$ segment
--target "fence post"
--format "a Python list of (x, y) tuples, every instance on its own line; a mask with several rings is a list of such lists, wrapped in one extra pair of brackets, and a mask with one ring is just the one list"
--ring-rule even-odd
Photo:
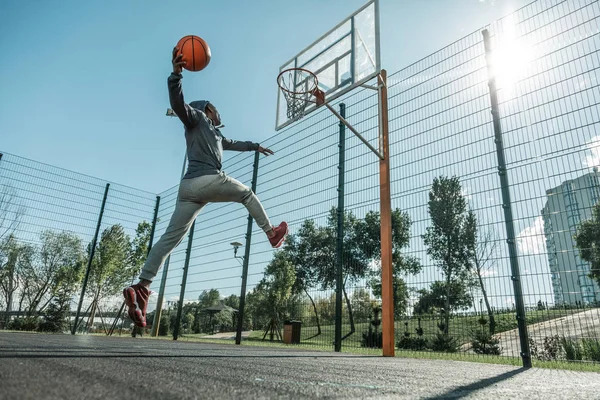
[[(342, 332), (342, 311), (343, 273), (343, 247), (344, 225), (344, 204), (345, 144), (345, 124), (339, 121), (339, 137), (338, 152), (339, 156), (338, 167), (338, 189), (337, 224), (336, 263), (336, 278), (335, 329), (334, 351), (341, 352)], [(344, 118), (346, 117), (345, 108), (345, 103), (340, 103), (340, 115)]]
[(380, 173), (380, 220), (381, 256), (382, 328), (382, 356), (391, 357), (395, 355), (394, 297), (393, 292), (392, 242), (392, 227), (391, 190), (390, 165), (389, 134), (388, 107), (387, 76), (386, 70), (382, 70), (378, 76), (379, 112), (379, 152), (385, 157), (379, 161)]
[(180, 294), (178, 304), (178, 308), (174, 327), (173, 336), (173, 341), (178, 339), (181, 320), (183, 304), (187, 279), (190, 257), (192, 248), (193, 238), (195, 227), (195, 220), (190, 229), (187, 246), (181, 286)]
[(498, 105), (496, 79), (493, 72), (490, 58), (492, 53), (489, 31), (487, 29), (482, 31), (486, 56), (486, 62), (489, 80), (488, 83), (490, 95), (491, 109), (498, 164), (498, 173), (500, 178), (505, 222), (505, 226), (507, 233), (507, 240), (515, 301), (522, 360), (524, 368), (531, 368), (532, 364), (529, 346), (526, 318), (521, 283), (513, 220), (512, 209), (509, 184), (502, 138), (502, 131)]
[[(237, 345), (241, 344), (244, 315), (247, 281), (249, 259), (251, 242), (253, 219), (249, 213), (247, 228), (245, 249), (243, 261), (242, 277), (242, 281), (238, 314), (238, 321), (235, 341)], [(251, 185), (251, 189), (253, 193), (256, 193), (257, 178), (259, 162), (259, 157), (260, 153), (257, 151), (254, 156), (253, 173)]]
[(163, 266), (163, 271), (160, 286), (155, 313), (151, 330), (151, 336), (155, 337), (158, 336), (158, 333), (160, 325), (160, 320), (162, 316), (162, 308), (164, 300), (164, 293), (170, 260), (170, 254), (166, 259)]
[(87, 265), (86, 271), (83, 282), (79, 301), (77, 310), (71, 334), (72, 332), (73, 336), (76, 332), (79, 318), (83, 301), (84, 300), (85, 292), (94, 255), (95, 255), (95, 249), (100, 229), (110, 184), (107, 182), (105, 189), (98, 220), (97, 225), (92, 243), (88, 260)]

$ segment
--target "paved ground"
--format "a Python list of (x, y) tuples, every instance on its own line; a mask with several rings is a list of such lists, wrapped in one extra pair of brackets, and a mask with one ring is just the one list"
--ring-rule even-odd
[(455, 399), (459, 398), (498, 399), (563, 399), (567, 398), (600, 399), (600, 374), (554, 370), (531, 369), (526, 371), (514, 367), (463, 362), (387, 358), (295, 350), (152, 340), (112, 337), (0, 333), (0, 399), (187, 399), (330, 398), (344, 398)]

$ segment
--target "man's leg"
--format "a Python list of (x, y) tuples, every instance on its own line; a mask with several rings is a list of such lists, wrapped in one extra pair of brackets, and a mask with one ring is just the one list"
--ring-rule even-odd
[(247, 186), (233, 178), (227, 176), (222, 172), (218, 183), (210, 186), (203, 191), (199, 199), (203, 202), (237, 202), (243, 204), (248, 210), (250, 214), (257, 224), (267, 235), (271, 243), (275, 247), (279, 247), (283, 241), (287, 232), (287, 223), (283, 222), (277, 227), (272, 226), (266, 213), (260, 201), (253, 191)]
[(135, 324), (140, 327), (145, 327), (146, 323), (146, 310), (150, 293), (148, 288), (166, 258), (171, 252), (183, 239), (198, 214), (205, 205), (205, 203), (198, 203), (180, 198), (177, 203), (168, 227), (157, 243), (152, 248), (145, 263), (140, 276), (140, 282), (124, 289), (123, 294), (126, 303), (128, 307), (128, 314)]
[(153, 245), (140, 275), (140, 279), (149, 283), (154, 279), (166, 258), (171, 252), (175, 248), (179, 245), (189, 230), (193, 222), (206, 203), (197, 203), (183, 200), (179, 200), (166, 230), (159, 240)]

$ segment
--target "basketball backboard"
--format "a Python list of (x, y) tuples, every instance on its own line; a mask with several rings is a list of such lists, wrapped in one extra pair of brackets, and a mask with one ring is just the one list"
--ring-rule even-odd
[[(318, 86), (325, 94), (325, 98), (328, 103), (340, 96), (374, 78), (380, 71), (379, 11), (379, 0), (370, 1), (280, 67), (280, 72), (292, 68), (302, 68), (312, 72), (318, 77)], [(279, 89), (276, 114), (276, 130), (280, 130), (295, 121), (287, 116), (287, 102)], [(300, 76), (295, 80), (298, 88), (302, 88), (307, 85)], [(316, 106), (312, 104), (306, 108), (306, 115), (314, 110)]]

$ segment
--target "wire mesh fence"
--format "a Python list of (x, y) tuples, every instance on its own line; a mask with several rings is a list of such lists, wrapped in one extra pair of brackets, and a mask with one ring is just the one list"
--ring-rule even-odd
[[(487, 27), (490, 50), (487, 55), (483, 34), (478, 30), (388, 77), (392, 220), (393, 288), (396, 346), (400, 352), (457, 352), (487, 356), (530, 357), (545, 360), (599, 361), (600, 301), (594, 231), (600, 222), (593, 212), (600, 198), (598, 86), (600, 4), (593, 0), (551, 1), (535, 1)], [(241, 335), (245, 341), (282, 342), (333, 348), (338, 332), (343, 348), (381, 348), (380, 184), (378, 158), (324, 107), (261, 143), (275, 151), (275, 156), (259, 158), (256, 192), (274, 225), (287, 220), (291, 233), (281, 249), (274, 251), (260, 228), (253, 222), (249, 238), (247, 209), (236, 203), (210, 203), (196, 219), (192, 240), (187, 235), (169, 257), (153, 283), (148, 318), (158, 334), (190, 338), (234, 338), (242, 310)], [(46, 228), (73, 232), (85, 246), (92, 241), (106, 182), (43, 166), (6, 154), (0, 161), (0, 179), (14, 186), (27, 209), (14, 233), (23, 244), (42, 245), (41, 231)], [(132, 239), (141, 221), (152, 221), (156, 196), (111, 184), (101, 233), (118, 222)], [(378, 143), (380, 107), (376, 90), (362, 87), (341, 98), (336, 106), (374, 147)], [(251, 187), (255, 154), (241, 153), (225, 158), (224, 172)], [(178, 186), (161, 193), (155, 235), (156, 241), (165, 230), (177, 202)], [(102, 303), (101, 308), (118, 311), (121, 300)], [(342, 268), (342, 289), (336, 292), (337, 268)], [(244, 264), (247, 268), (247, 290), (242, 294)], [(19, 214), (14, 206), (2, 215)], [(245, 307), (240, 308), (240, 296), (245, 294)]]
[[(580, 223), (590, 218), (598, 197), (597, 182), (598, 74), (598, 1), (537, 1), (488, 26), (492, 51), (487, 60), (482, 31), (477, 31), (388, 77), (393, 224), (395, 330), (397, 347), (402, 351), (432, 351), (520, 357), (521, 351), (514, 281), (516, 268), (519, 273), (532, 357), (595, 360), (595, 353), (576, 349), (593, 348), (599, 330), (597, 281), (589, 277), (590, 264), (582, 259), (573, 237)], [(381, 338), (381, 290), (379, 254), (379, 182), (377, 158), (352, 134), (346, 131), (343, 187), (338, 180), (340, 122), (325, 109), (315, 112), (261, 144), (276, 151), (276, 157), (260, 159), (257, 193), (274, 223), (288, 220), (291, 236), (281, 251), (274, 253), (255, 226), (249, 258), (248, 297), (244, 329), (253, 328), (248, 340), (284, 341), (286, 321), (301, 321), (299, 343), (333, 347), (336, 317), (336, 259), (338, 227), (338, 189), (344, 194), (342, 317), (341, 330), (343, 347), (380, 347)], [(230, 242), (243, 240), (246, 223), (245, 210), (239, 205), (216, 205), (200, 215), (194, 242), (190, 271), (196, 270), (190, 298), (216, 288), (223, 298), (239, 294), (241, 264), (236, 264)], [(370, 143), (377, 145), (379, 115), (377, 92), (362, 87), (343, 98), (347, 119)], [(508, 185), (503, 192), (490, 98), (490, 73), (494, 80)], [(251, 156), (241, 154), (228, 159), (225, 169), (247, 185), (251, 176)], [(518, 257), (511, 259), (509, 247), (514, 242)], [(507, 221), (505, 211), (510, 206), (513, 220)], [(176, 299), (179, 281), (171, 294)], [(227, 303), (235, 309), (235, 298)]]
[[(119, 308), (122, 303), (121, 291), (124, 285), (129, 284), (144, 258), (149, 239), (157, 195), (116, 184), (110, 184), (102, 180), (9, 154), (3, 153), (0, 159), (0, 266), (2, 325), (6, 328), (57, 331), (73, 328), (76, 312), (80, 307), (79, 332), (108, 331), (117, 318)], [(89, 271), (86, 289), (81, 299), (82, 285), (89, 265)], [(96, 230), (99, 234), (93, 247)], [(95, 254), (90, 260), (92, 246)], [(106, 194), (104, 210), (102, 205)]]

